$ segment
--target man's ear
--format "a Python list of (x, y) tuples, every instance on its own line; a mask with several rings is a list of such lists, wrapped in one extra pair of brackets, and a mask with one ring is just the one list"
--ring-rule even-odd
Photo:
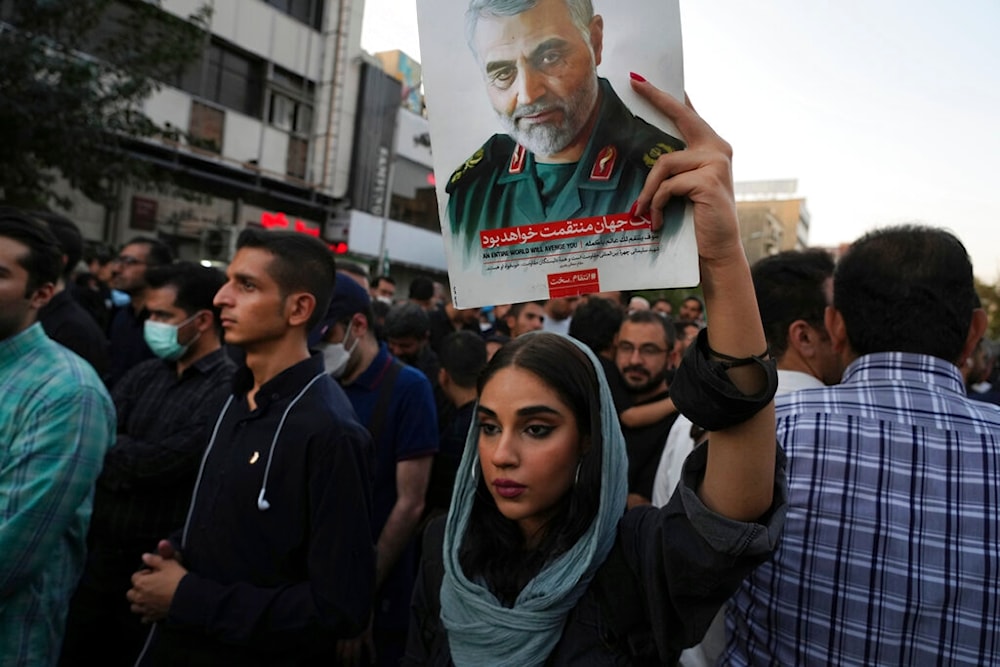
[(203, 333), (215, 327), (216, 323), (216, 319), (212, 310), (206, 309), (196, 313), (194, 321), (196, 328), (198, 331)]
[(299, 326), (305, 326), (311, 317), (316, 307), (316, 301), (315, 296), (307, 292), (297, 292), (288, 296), (286, 300), (286, 315), (289, 325), (294, 327)]
[(362, 313), (356, 313), (352, 316), (350, 324), (357, 332), (357, 338), (364, 338), (369, 330), (370, 329), (370, 325), (366, 316)]
[(32, 308), (37, 311), (43, 307), (50, 301), (54, 294), (55, 286), (53, 283), (45, 283), (35, 289), (29, 299)]
[(788, 347), (793, 348), (800, 357), (807, 358), (812, 358), (816, 352), (817, 336), (818, 332), (808, 323), (804, 320), (800, 319), (794, 321), (789, 325), (787, 337)]
[(603, 44), (603, 18), (599, 15), (595, 15), (591, 21), (590, 26), (590, 41), (594, 56), (594, 63), (595, 67), (601, 63)]
[(827, 306), (824, 315), (824, 321), (825, 327), (831, 339), (831, 343), (834, 351), (841, 355), (850, 353), (850, 347), (845, 324), (841, 313), (834, 306)]
[(973, 312), (966, 341), (963, 347), (960, 357), (955, 362), (960, 369), (966, 361), (971, 358), (974, 353), (979, 341), (983, 336), (988, 325), (988, 317), (984, 309), (980, 308), (975, 308)]

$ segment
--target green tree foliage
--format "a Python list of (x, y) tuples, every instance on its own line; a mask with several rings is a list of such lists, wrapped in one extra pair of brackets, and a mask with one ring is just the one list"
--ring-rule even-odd
[(29, 208), (44, 208), (53, 202), (67, 208), (71, 203), (53, 189), (59, 175), (96, 203), (113, 204), (119, 182), (149, 183), (165, 178), (126, 150), (133, 142), (160, 137), (176, 138), (176, 130), (160, 127), (142, 111), (143, 102), (166, 81), (174, 80), (183, 68), (197, 59), (205, 43), (210, 10), (206, 5), (185, 21), (162, 10), (159, 0), (0, 0), (0, 167), (0, 201)]

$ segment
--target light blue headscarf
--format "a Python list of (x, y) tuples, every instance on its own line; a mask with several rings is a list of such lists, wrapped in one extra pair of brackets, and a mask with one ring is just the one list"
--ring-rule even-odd
[(546, 565), (522, 590), (512, 608), (505, 608), (485, 586), (467, 579), (459, 562), (459, 554), (474, 502), (480, 463), (478, 455), (478, 417), (474, 418), (458, 473), (444, 536), (444, 576), (440, 592), (441, 619), (447, 631), (453, 661), (457, 667), (489, 665), (520, 667), (543, 664), (560, 639), (567, 616), (587, 589), (597, 570), (606, 559), (614, 544), (617, 525), (625, 510), (627, 491), (627, 460), (624, 440), (602, 365), (589, 348), (572, 338), (566, 338), (582, 349), (591, 361), (598, 379), (601, 405), (602, 473), (599, 508), (594, 521), (573, 547)]

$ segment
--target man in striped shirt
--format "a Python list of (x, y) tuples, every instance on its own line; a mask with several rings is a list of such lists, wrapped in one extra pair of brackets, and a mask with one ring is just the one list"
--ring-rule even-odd
[(61, 271), (62, 252), (50, 231), (40, 222), (11, 209), (0, 209), (0, 556), (0, 665), (54, 666), (58, 656), (70, 596), (81, 573), (85, 556), (85, 541), (96, 480), (107, 448), (115, 441), (115, 410), (106, 389), (89, 363), (47, 337), (36, 315), (51, 297)]
[(961, 242), (947, 231), (903, 225), (876, 231), (857, 240), (839, 263), (834, 277), (834, 303), (826, 312), (825, 326), (847, 367), (841, 385), (799, 391), (777, 399), (777, 437), (789, 457), (790, 503), (782, 543), (772, 561), (753, 571), (729, 604), (727, 622), (728, 645), (722, 664), (841, 665), (999, 664), (1000, 652), (1000, 408), (966, 398), (960, 369), (986, 327), (986, 314), (976, 306), (971, 263)]

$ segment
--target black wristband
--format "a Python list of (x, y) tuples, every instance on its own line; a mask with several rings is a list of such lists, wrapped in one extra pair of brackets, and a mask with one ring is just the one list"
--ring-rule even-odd
[[(777, 389), (777, 373), (775, 360), (764, 358), (767, 354), (739, 359), (711, 351), (707, 341), (707, 328), (699, 332), (695, 343), (690, 346), (676, 372), (670, 388), (670, 394), (677, 409), (694, 423), (710, 431), (718, 431), (744, 422), (765, 407), (772, 400)], [(766, 386), (762, 391), (754, 395), (744, 395), (731, 381), (727, 372), (730, 368), (752, 364), (759, 365), (765, 374)]]

